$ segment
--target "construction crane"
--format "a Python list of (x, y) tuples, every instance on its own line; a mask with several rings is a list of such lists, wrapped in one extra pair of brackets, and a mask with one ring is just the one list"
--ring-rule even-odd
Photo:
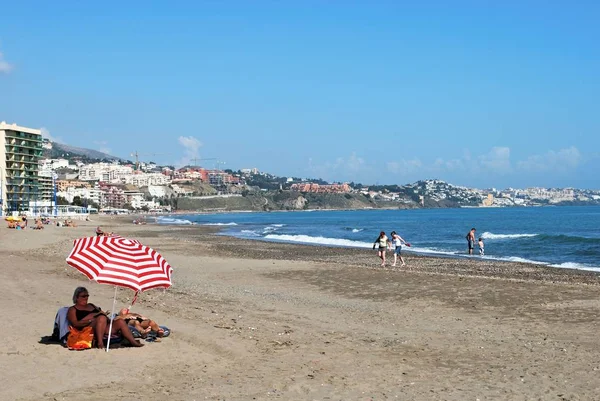
[(226, 164), (226, 162), (225, 161), (221, 161), (217, 160), (217, 162), (215, 164), (215, 168), (218, 172), (220, 170), (219, 166), (222, 165)]
[(148, 156), (152, 157), (157, 156), (163, 156), (172, 155), (169, 153), (149, 153), (141, 154), (136, 151), (130, 154), (130, 156), (135, 157), (135, 171), (139, 171), (140, 162), (139, 161), (139, 156)]
[(198, 162), (200, 161), (213, 160), (217, 160), (217, 158), (193, 158), (189, 161), (195, 163), (190, 167), (199, 167)]

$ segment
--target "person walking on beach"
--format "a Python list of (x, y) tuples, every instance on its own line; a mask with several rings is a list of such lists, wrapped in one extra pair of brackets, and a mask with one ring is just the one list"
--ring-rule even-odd
[(392, 265), (391, 264), (392, 267), (396, 266), (397, 260), (398, 256), (399, 257), (401, 262), (401, 266), (405, 266), (406, 265), (401, 253), (401, 249), (403, 244), (406, 244), (406, 241), (401, 237), (394, 231), (392, 231), (391, 234), (391, 240), (395, 247), (394, 254), (394, 261)]
[(472, 228), (469, 232), (466, 237), (468, 244), (468, 254), (471, 255), (473, 254), (473, 251), (475, 243), (475, 235), (476, 229), (474, 228)]
[(383, 267), (385, 266), (386, 256), (386, 250), (390, 245), (390, 244), (388, 237), (384, 234), (386, 233), (382, 231), (379, 236), (374, 243), (373, 248), (374, 250), (376, 246), (379, 246), (378, 253), (379, 258), (382, 260), (381, 266)]
[(478, 240), (479, 254), (481, 256), (485, 255), (484, 254), (484, 244), (483, 239), (481, 236)]

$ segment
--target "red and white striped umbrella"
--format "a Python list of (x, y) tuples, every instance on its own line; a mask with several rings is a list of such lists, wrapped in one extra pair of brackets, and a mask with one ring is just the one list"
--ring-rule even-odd
[(117, 236), (99, 236), (76, 239), (70, 255), (66, 258), (67, 263), (87, 276), (91, 280), (101, 283), (130, 288), (139, 292), (154, 288), (166, 288), (171, 286), (172, 267), (158, 252), (151, 248), (143, 245), (139, 241)]

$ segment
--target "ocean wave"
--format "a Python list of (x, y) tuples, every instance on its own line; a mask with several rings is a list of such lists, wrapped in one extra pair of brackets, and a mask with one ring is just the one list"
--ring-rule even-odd
[(532, 260), (520, 257), (512, 256), (508, 256), (510, 257), (491, 257), (490, 259), (498, 260), (502, 261), (515, 262), (532, 264), (543, 265), (548, 265), (548, 263), (539, 261)]
[(253, 236), (260, 237), (261, 235), (255, 231), (253, 230), (242, 230), (239, 232), (247, 236)]
[(271, 226), (280, 228), (281, 227), (286, 226), (286, 224), (272, 224)]
[(565, 268), (583, 270), (600, 272), (600, 267), (595, 267), (577, 263), (573, 262), (565, 262), (563, 263), (551, 265), (550, 266), (558, 268)]
[(327, 245), (349, 247), (367, 248), (372, 247), (372, 244), (364, 242), (344, 239), (323, 237), (322, 236), (316, 237), (305, 235), (289, 235), (269, 234), (264, 237), (266, 239), (289, 242), (305, 243), (310, 244)]
[(270, 225), (263, 228), (263, 233), (265, 234), (279, 230), (279, 228), (283, 225)]
[(425, 247), (423, 248), (412, 245), (411, 247), (402, 246), (402, 252), (407, 251), (422, 254), (434, 255), (457, 256), (458, 254), (457, 252), (453, 251), (448, 251), (435, 248), (427, 248)]
[(512, 239), (521, 238), (534, 237), (538, 235), (539, 234), (528, 234), (524, 233), (518, 234), (496, 234), (488, 232), (485, 232), (480, 236), (484, 239)]
[(193, 223), (189, 220), (185, 219), (181, 219), (170, 217), (157, 217), (155, 221), (159, 224), (176, 225), (192, 225)]
[(234, 222), (229, 222), (231, 223), (204, 223), (200, 225), (207, 226), (237, 226), (238, 224)]
[(596, 244), (600, 245), (600, 238), (596, 238), (577, 236), (566, 235), (562, 234), (558, 235), (545, 234), (540, 236), (540, 240), (547, 240), (558, 241), (562, 243), (570, 243), (574, 244), (577, 243)]

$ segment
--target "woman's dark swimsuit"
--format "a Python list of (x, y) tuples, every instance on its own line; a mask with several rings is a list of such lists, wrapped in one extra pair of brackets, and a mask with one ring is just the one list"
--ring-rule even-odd
[(101, 309), (92, 304), (91, 305), (95, 308), (91, 311), (85, 310), (80, 310), (75, 307), (77, 320), (80, 321), (86, 317), (90, 314), (98, 314), (98, 315), (102, 314), (102, 313)]

